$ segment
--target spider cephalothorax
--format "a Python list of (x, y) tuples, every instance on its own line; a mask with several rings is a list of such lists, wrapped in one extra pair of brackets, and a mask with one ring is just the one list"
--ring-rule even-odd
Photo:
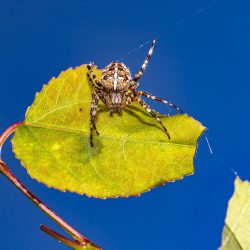
[(113, 62), (104, 69), (102, 73), (101, 81), (98, 81), (92, 69), (92, 64), (87, 65), (88, 71), (89, 69), (88, 77), (92, 87), (92, 98), (90, 112), (91, 119), (90, 130), (90, 142), (93, 147), (93, 131), (95, 130), (98, 135), (99, 135), (95, 125), (95, 119), (97, 107), (99, 99), (109, 108), (111, 116), (114, 111), (122, 115), (122, 109), (126, 106), (133, 102), (139, 102), (144, 109), (153, 117), (160, 123), (168, 137), (170, 140), (170, 136), (166, 128), (161, 121), (154, 110), (153, 110), (145, 103), (141, 97), (142, 96), (164, 103), (175, 108), (180, 112), (182, 112), (182, 110), (173, 104), (161, 98), (152, 95), (144, 91), (137, 91), (136, 89), (139, 85), (138, 81), (143, 74), (150, 58), (153, 52), (154, 46), (156, 41), (154, 38), (152, 45), (144, 62), (140, 70), (132, 80), (130, 70), (121, 62)]

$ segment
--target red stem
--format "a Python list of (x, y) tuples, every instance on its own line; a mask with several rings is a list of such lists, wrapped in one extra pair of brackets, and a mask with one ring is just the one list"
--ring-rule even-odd
[[(52, 230), (44, 226), (40, 228), (51, 236), (62, 242), (70, 247), (77, 245), (78, 247), (83, 246), (89, 243), (96, 247), (98, 249), (102, 249), (97, 246), (92, 242), (68, 224), (58, 216), (55, 212), (50, 209), (39, 199), (24, 185), (16, 177), (10, 170), (4, 162), (0, 159), (0, 172), (10, 181), (28, 198), (39, 208), (48, 216), (53, 220), (68, 233), (76, 240), (72, 241)], [(17, 122), (8, 128), (0, 137), (0, 151), (3, 144), (8, 137), (15, 131), (17, 127), (24, 123), (22, 122)]]
[[(5, 141), (16, 129), (16, 128), (22, 124), (24, 123), (22, 122), (17, 122), (15, 123), (6, 129), (2, 135), (0, 137), (0, 152)], [(1, 155), (0, 158), (1, 160)]]
[(73, 241), (60, 234), (44, 225), (40, 225), (42, 226), (40, 227), (42, 231), (46, 233), (52, 237), (55, 238), (66, 245), (73, 248), (73, 249), (78, 248), (80, 247), (78, 246), (83, 246), (85, 245), (80, 243), (82, 242), (79, 242)]

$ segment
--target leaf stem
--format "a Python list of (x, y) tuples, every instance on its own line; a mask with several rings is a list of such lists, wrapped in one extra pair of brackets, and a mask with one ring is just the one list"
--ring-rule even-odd
[(40, 227), (42, 231), (46, 233), (52, 237), (63, 243), (68, 246), (74, 249), (76, 249), (80, 247), (78, 246), (83, 246), (85, 245), (80, 242), (73, 241), (60, 234), (55, 231), (44, 225), (41, 225)]
[[(53, 211), (49, 208), (39, 199), (19, 180), (17, 178), (10, 170), (0, 157), (0, 172), (11, 182), (29, 199), (49, 217), (54, 221), (70, 235), (74, 238), (74, 241), (70, 240), (45, 226), (41, 225), (41, 229), (48, 234), (58, 240), (59, 240), (69, 247), (76, 249), (80, 249), (79, 247), (85, 248), (83, 247), (87, 244), (93, 245), (92, 246), (97, 249), (102, 249), (96, 245), (87, 238), (81, 234), (61, 218)], [(3, 145), (3, 144), (10, 135), (15, 131), (17, 127), (24, 123), (22, 122), (17, 122), (11, 126), (7, 129), (5, 131), (0, 137), (0, 151)]]
[(6, 140), (16, 129), (16, 128), (22, 124), (24, 123), (22, 122), (17, 122), (15, 123), (6, 129), (0, 137), (0, 160), (1, 158), (1, 150), (3, 145)]

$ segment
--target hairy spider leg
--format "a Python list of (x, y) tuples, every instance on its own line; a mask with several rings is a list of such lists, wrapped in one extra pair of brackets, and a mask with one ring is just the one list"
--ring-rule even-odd
[(98, 80), (94, 72), (93, 71), (92, 66), (93, 65), (89, 64), (88, 63), (87, 68), (89, 72), (90, 77), (91, 76), (90, 78), (92, 78), (96, 87), (100, 89), (104, 88), (103, 87), (102, 85)]
[(151, 46), (149, 51), (140, 70), (135, 76), (133, 80), (135, 82), (137, 82), (143, 74), (148, 64), (149, 60), (153, 53), (154, 47), (156, 42), (156, 38), (154, 38), (154, 39)]
[(89, 82), (90, 83), (92, 88), (95, 88), (96, 87), (89, 73), (87, 73), (87, 77)]
[(92, 148), (93, 146), (93, 130), (95, 130), (97, 134), (98, 136), (99, 134), (96, 128), (95, 124), (95, 120), (97, 108), (98, 103), (99, 99), (98, 95), (94, 92), (92, 92), (91, 106), (90, 109), (90, 143)]
[(184, 113), (182, 112), (184, 111), (175, 105), (161, 98), (150, 94), (150, 93), (143, 91), (137, 91), (136, 94), (138, 95), (142, 95), (148, 98), (155, 100), (159, 102), (161, 102), (174, 108), (180, 112), (180, 113)]
[[(95, 120), (97, 108), (98, 102), (99, 100), (98, 93), (95, 92), (95, 90), (92, 93), (90, 112), (90, 143), (93, 148), (93, 130), (95, 130), (97, 134), (98, 136), (99, 134), (95, 125)], [(88, 72), (87, 75), (87, 76), (90, 83), (93, 89), (95, 89), (96, 85), (94, 83)], [(98, 92), (98, 87), (97, 90)]]
[(133, 101), (135, 101), (139, 102), (140, 105), (153, 117), (158, 121), (163, 128), (165, 132), (168, 137), (169, 140), (170, 138), (170, 136), (167, 129), (164, 125), (160, 119), (154, 111), (154, 110), (151, 109), (150, 106), (145, 103), (141, 98), (137, 97), (133, 98)]

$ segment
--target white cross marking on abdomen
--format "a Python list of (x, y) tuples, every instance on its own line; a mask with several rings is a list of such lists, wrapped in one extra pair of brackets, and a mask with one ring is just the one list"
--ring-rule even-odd
[(114, 78), (114, 89), (115, 91), (117, 87), (117, 83), (118, 77), (117, 79), (118, 75), (117, 73), (118, 71), (117, 67), (115, 67)]
[(108, 79), (113, 79), (114, 83), (114, 90), (118, 89), (117, 88), (118, 82), (118, 80), (124, 80), (124, 77), (118, 77), (118, 68), (116, 67), (115, 66), (114, 73), (113, 77), (109, 77)]
[(117, 86), (118, 75), (117, 71), (118, 73), (118, 69), (116, 66), (115, 69), (113, 70), (115, 70), (114, 74), (113, 78), (114, 76), (114, 90), (116, 90)]

